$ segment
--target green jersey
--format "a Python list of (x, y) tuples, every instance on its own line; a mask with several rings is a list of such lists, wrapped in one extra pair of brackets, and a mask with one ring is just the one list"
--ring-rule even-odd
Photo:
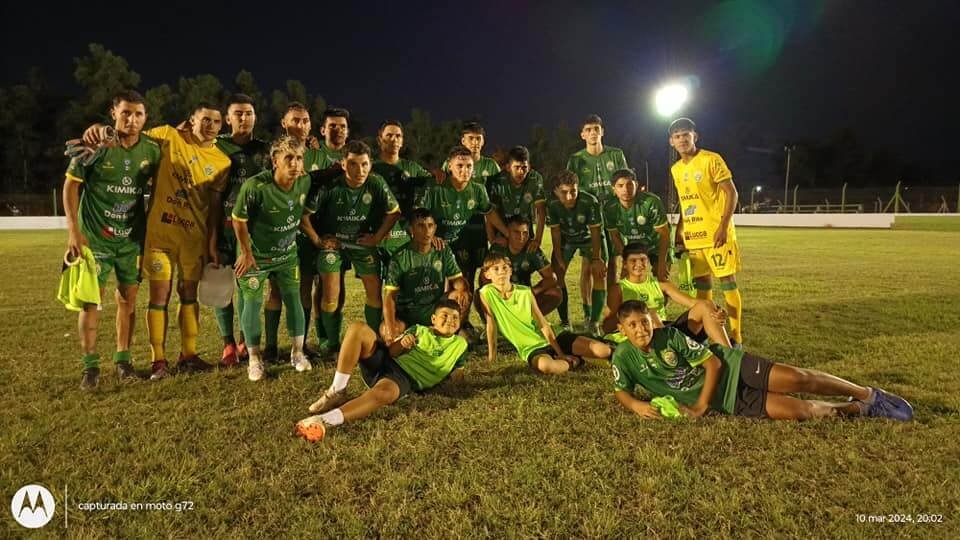
[(536, 325), (532, 310), (532, 306), (535, 300), (531, 288), (523, 285), (515, 284), (509, 297), (505, 300), (493, 284), (487, 284), (479, 290), (494, 317), (498, 329), (503, 336), (514, 346), (522, 360), (528, 361), (530, 354), (539, 349), (549, 347), (549, 343)]
[(231, 163), (227, 179), (227, 185), (223, 195), (223, 218), (222, 236), (232, 238), (234, 234), (231, 221), (232, 212), (242, 185), (249, 178), (268, 168), (269, 154), (269, 144), (264, 141), (254, 138), (242, 145), (235, 143), (230, 135), (222, 135), (217, 138), (216, 146), (231, 159)]
[(310, 177), (305, 174), (294, 181), (289, 191), (284, 191), (274, 180), (273, 171), (264, 171), (248, 179), (242, 186), (232, 213), (232, 220), (247, 221), (252, 250), (255, 260), (259, 263), (274, 264), (295, 260), (297, 256), (296, 234), (307, 202), (307, 195), (310, 189)]
[(619, 233), (624, 245), (634, 242), (644, 243), (650, 253), (656, 253), (659, 245), (660, 235), (657, 229), (667, 226), (667, 216), (665, 208), (660, 198), (654, 194), (642, 192), (637, 192), (631, 207), (625, 208), (618, 199), (614, 198), (608, 201), (604, 207), (604, 220), (607, 230)]
[(487, 186), (491, 203), (500, 213), (504, 220), (508, 217), (514, 215), (520, 215), (525, 218), (530, 228), (531, 237), (534, 233), (534, 208), (539, 203), (545, 203), (546, 200), (543, 177), (536, 171), (531, 170), (519, 186), (512, 182), (509, 171), (504, 171), (489, 179)]
[(356, 187), (347, 186), (345, 174), (341, 174), (324, 189), (313, 191), (317, 194), (308, 204), (308, 210), (317, 214), (320, 225), (320, 234), (333, 234), (342, 242), (355, 243), (362, 234), (374, 233), (383, 221), (385, 215), (398, 212), (399, 206), (384, 179), (375, 173), (370, 173), (363, 185)]
[(325, 142), (321, 142), (318, 150), (319, 156), (315, 164), (321, 170), (329, 168), (342, 160), (344, 156), (341, 150), (335, 150), (329, 147)]
[(633, 393), (635, 386), (639, 385), (655, 396), (673, 396), (679, 403), (689, 406), (695, 404), (699, 398), (705, 379), (705, 370), (702, 365), (713, 353), (720, 361), (722, 365), (718, 383), (709, 407), (715, 410), (733, 415), (736, 398), (743, 352), (717, 345), (707, 347), (691, 339), (675, 328), (654, 329), (650, 345), (650, 352), (646, 352), (634, 346), (628, 341), (621, 343), (615, 351), (612, 359), (615, 390)]
[(121, 146), (103, 149), (90, 165), (84, 165), (80, 159), (72, 159), (66, 172), (67, 179), (83, 184), (78, 216), (79, 229), (89, 241), (123, 242), (128, 240), (142, 244), (145, 230), (145, 220), (144, 191), (149, 181), (156, 173), (161, 157), (161, 147), (157, 142), (143, 134), (138, 141), (128, 149)]
[(411, 243), (407, 243), (394, 253), (390, 261), (384, 287), (386, 291), (394, 290), (398, 291), (396, 302), (398, 307), (405, 308), (409, 306), (432, 307), (444, 294), (448, 280), (456, 278), (462, 275), (461, 271), (449, 246), (445, 246), (441, 251), (431, 247), (427, 253), (419, 253)]
[(580, 191), (585, 191), (595, 195), (602, 204), (614, 196), (609, 182), (614, 172), (628, 167), (624, 154), (619, 148), (604, 146), (602, 152), (596, 156), (589, 154), (585, 148), (571, 155), (567, 163), (566, 169), (573, 172), (578, 176)]
[(416, 384), (419, 390), (426, 390), (440, 383), (455, 369), (463, 366), (467, 351), (467, 342), (463, 337), (456, 335), (445, 337), (436, 335), (431, 328), (420, 325), (413, 325), (403, 333), (416, 336), (416, 345), (408, 351), (401, 354), (394, 360), (401, 368)]
[(628, 278), (624, 278), (618, 281), (622, 296), (622, 301), (635, 300), (643, 301), (651, 311), (655, 311), (662, 321), (666, 320), (665, 297), (657, 279), (652, 273), (648, 271), (646, 280), (642, 283), (637, 283), (631, 282)]
[(530, 287), (532, 275), (550, 266), (550, 262), (539, 248), (531, 253), (525, 249), (516, 254), (512, 253), (508, 247), (497, 244), (493, 244), (490, 249), (490, 253), (497, 253), (502, 254), (508, 258), (512, 267), (512, 272), (511, 281), (516, 284), (520, 284)]
[(426, 188), (418, 205), (431, 211), (437, 224), (437, 236), (441, 238), (446, 242), (453, 242), (458, 239), (461, 231), (474, 214), (486, 214), (490, 212), (491, 207), (487, 192), (483, 185), (470, 180), (463, 189), (459, 191), (453, 187), (452, 182), (448, 179), (441, 185), (432, 185)]
[[(482, 156), (477, 160), (475, 160), (473, 173), (471, 180), (480, 184), (487, 188), (489, 179), (497, 175), (501, 170), (498, 164), (493, 158)], [(485, 246), (486, 240), (486, 235), (484, 231), (484, 220), (482, 215), (478, 214), (474, 214), (472, 218), (467, 223), (466, 227), (482, 241)], [(448, 164), (445, 160), (441, 167), (443, 171), (449, 171)]]
[[(401, 159), (395, 164), (386, 163), (378, 158), (373, 162), (372, 170), (385, 179), (389, 188), (394, 195), (400, 207), (401, 215), (405, 217), (414, 207), (414, 201), (421, 197), (425, 186), (435, 183), (434, 177), (416, 161)], [(401, 217), (391, 230), (389, 235), (383, 242), (384, 246), (397, 247), (409, 240), (406, 218)]]
[(590, 227), (602, 227), (602, 214), (600, 205), (596, 197), (590, 193), (580, 192), (573, 208), (568, 209), (557, 199), (551, 199), (547, 207), (546, 224), (550, 227), (560, 227), (561, 240), (565, 244), (590, 244), (592, 240), (590, 232)]

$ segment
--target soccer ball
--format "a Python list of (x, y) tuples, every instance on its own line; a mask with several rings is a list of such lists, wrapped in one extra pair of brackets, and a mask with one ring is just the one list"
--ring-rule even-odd
[(326, 430), (325, 425), (319, 416), (312, 416), (299, 421), (296, 425), (296, 431), (297, 435), (311, 442), (318, 442), (324, 438)]

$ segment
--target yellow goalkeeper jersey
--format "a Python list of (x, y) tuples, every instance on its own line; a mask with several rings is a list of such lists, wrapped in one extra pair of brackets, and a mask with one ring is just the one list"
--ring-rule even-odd
[(147, 226), (147, 239), (205, 239), (207, 232), (207, 220), (211, 190), (221, 192), (225, 189), (231, 160), (214, 145), (203, 147), (185, 140), (177, 130), (170, 126), (159, 126), (144, 132), (161, 144), (162, 154), (155, 178), (155, 184), (151, 198)]
[[(726, 200), (726, 196), (719, 186), (723, 182), (732, 181), (732, 174), (720, 155), (701, 148), (689, 162), (677, 161), (670, 169), (679, 196), (683, 226), (684, 243), (687, 249), (713, 248), (714, 236), (720, 224)], [(732, 242), (736, 240), (734, 224), (732, 218), (728, 228), (727, 241)]]

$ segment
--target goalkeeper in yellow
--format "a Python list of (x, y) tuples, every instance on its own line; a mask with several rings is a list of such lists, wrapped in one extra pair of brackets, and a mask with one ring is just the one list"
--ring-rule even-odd
[(697, 147), (697, 135), (695, 123), (686, 117), (673, 121), (668, 131), (670, 145), (680, 154), (680, 159), (671, 168), (671, 174), (679, 196), (681, 215), (676, 231), (676, 245), (689, 251), (692, 271), (698, 298), (712, 300), (712, 277), (716, 276), (720, 281), (733, 340), (742, 344), (742, 301), (735, 277), (740, 267), (740, 255), (732, 217), (738, 201), (738, 195), (729, 169), (719, 154)]

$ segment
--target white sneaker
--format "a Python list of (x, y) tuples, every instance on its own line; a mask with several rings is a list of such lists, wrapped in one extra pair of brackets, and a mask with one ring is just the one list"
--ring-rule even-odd
[(248, 376), (249, 380), (254, 382), (262, 380), (264, 376), (264, 365), (262, 359), (258, 356), (250, 355), (248, 363)]
[(291, 353), (291, 363), (297, 372), (301, 372), (313, 369), (312, 368), (312, 365), (309, 361), (304, 353), (301, 351)]

